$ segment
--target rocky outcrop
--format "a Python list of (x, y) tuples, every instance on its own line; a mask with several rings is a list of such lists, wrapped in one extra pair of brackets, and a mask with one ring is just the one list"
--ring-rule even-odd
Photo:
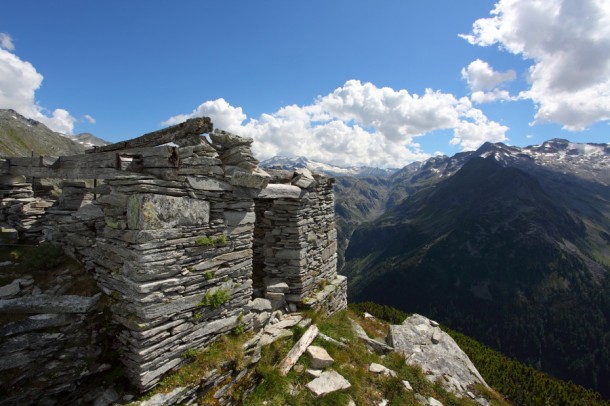
[(391, 325), (388, 337), (388, 343), (398, 352), (404, 356), (408, 364), (420, 366), (428, 379), (433, 382), (438, 381), (450, 391), (462, 396), (467, 394), (470, 386), (478, 382), (488, 388), (488, 386), (468, 357), (448, 334), (444, 333), (436, 322), (428, 319), (422, 315), (415, 314), (404, 321), (402, 325)]

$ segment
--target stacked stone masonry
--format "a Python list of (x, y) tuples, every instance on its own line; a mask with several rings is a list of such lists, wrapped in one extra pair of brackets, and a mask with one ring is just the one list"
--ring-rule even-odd
[[(122, 147), (136, 145), (132, 150), (114, 145), (85, 156), (65, 157), (47, 162), (41, 157), (37, 165), (23, 158), (0, 159), (0, 223), (5, 231), (12, 229), (22, 237), (60, 244), (93, 275), (109, 309), (114, 324), (119, 326), (117, 337), (121, 360), (132, 383), (144, 391), (156, 385), (163, 375), (184, 363), (183, 352), (193, 348), (201, 348), (237, 328), (246, 331), (256, 327), (253, 298), (267, 298), (275, 309), (290, 311), (312, 307), (331, 313), (346, 307), (346, 280), (336, 273), (336, 241), (332, 179), (311, 174), (308, 170), (263, 172), (249, 149), (253, 140), (217, 130), (211, 132), (211, 125), (202, 127), (209, 137), (194, 134), (172, 139), (178, 146), (152, 146), (138, 139), (122, 143)], [(88, 176), (96, 181), (65, 180), (58, 201), (36, 198), (25, 176), (73, 178)], [(7, 300), (0, 299), (0, 312), (4, 312)], [(159, 136), (164, 138), (171, 128)]]

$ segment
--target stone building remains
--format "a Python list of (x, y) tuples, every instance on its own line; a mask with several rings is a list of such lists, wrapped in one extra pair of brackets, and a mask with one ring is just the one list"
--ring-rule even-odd
[[(221, 336), (238, 328), (246, 331), (259, 328), (276, 308), (291, 312), (309, 308), (320, 309), (330, 314), (346, 306), (346, 279), (336, 273), (336, 237), (332, 179), (303, 169), (292, 171), (261, 170), (250, 152), (252, 140), (214, 129), (209, 118), (197, 118), (132, 140), (90, 150), (87, 154), (54, 158), (42, 157), (0, 159), (0, 222), (5, 240), (12, 232), (29, 241), (59, 244), (83, 265), (87, 273), (93, 276), (101, 293), (92, 296), (66, 295), (59, 292), (32, 291), (24, 280), (0, 287), (0, 345), (2, 385), (24, 386), (57, 393), (104, 368), (99, 359), (105, 339), (113, 341), (130, 381), (143, 392), (155, 386), (164, 374), (182, 365), (185, 350), (205, 347)], [(57, 199), (37, 186), (39, 179), (63, 179), (61, 195)], [(100, 328), (92, 314), (103, 314), (116, 329)], [(40, 369), (51, 369), (56, 374), (40, 373)]]

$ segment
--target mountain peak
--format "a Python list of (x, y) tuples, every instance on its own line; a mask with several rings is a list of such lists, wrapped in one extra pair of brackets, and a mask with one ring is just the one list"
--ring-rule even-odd
[(296, 168), (306, 168), (312, 171), (332, 176), (343, 176), (366, 177), (371, 176), (388, 177), (397, 171), (397, 169), (386, 169), (371, 167), (361, 166), (343, 167), (335, 165), (312, 160), (303, 156), (298, 156), (289, 158), (285, 157), (277, 156), (260, 162), (260, 166), (265, 168), (290, 170)]

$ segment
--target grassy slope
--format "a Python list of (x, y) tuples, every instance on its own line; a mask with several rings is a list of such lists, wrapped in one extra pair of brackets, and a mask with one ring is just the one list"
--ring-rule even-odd
[[(508, 357), (458, 332), (443, 327), (443, 330), (449, 334), (469, 357), (489, 385), (504, 395), (509, 402), (518, 405), (610, 405), (610, 402), (602, 400), (599, 394), (576, 384), (557, 379)], [(360, 312), (365, 311), (393, 323), (401, 323), (408, 314), (389, 306), (380, 305), (370, 302), (351, 304), (352, 310)]]

